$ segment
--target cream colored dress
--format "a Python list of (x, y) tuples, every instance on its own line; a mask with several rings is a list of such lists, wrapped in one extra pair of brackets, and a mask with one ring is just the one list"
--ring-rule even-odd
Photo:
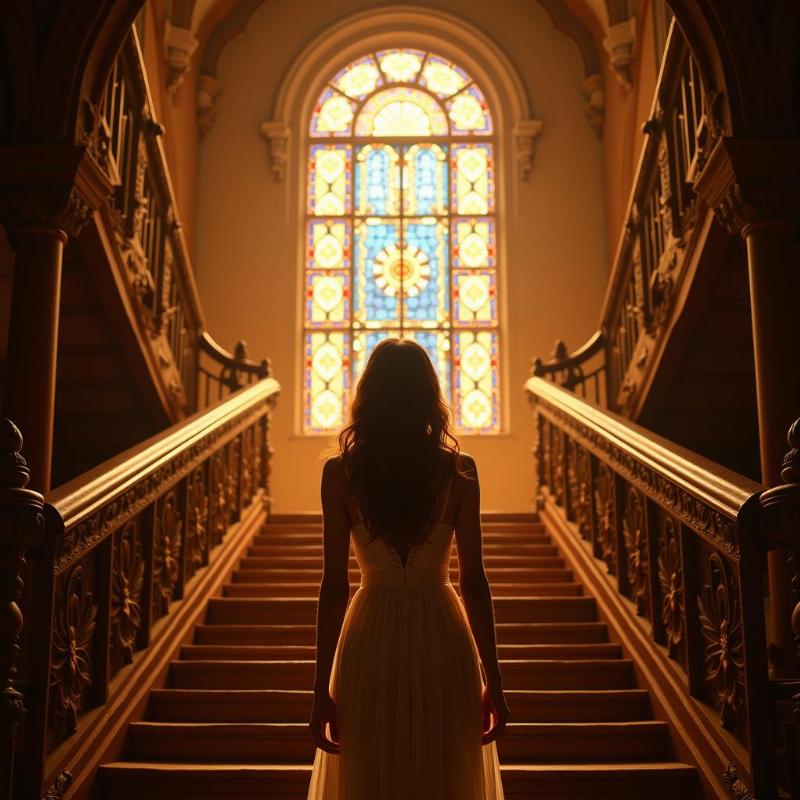
[(351, 532), (362, 580), (348, 607), (333, 664), (330, 688), (336, 707), (341, 754), (331, 755), (317, 748), (307, 800), (502, 800), (503, 792), (495, 742), (482, 746), (482, 682), (477, 651), (462, 604), (448, 577), (454, 529), (448, 524), (436, 522), (427, 540), (411, 550), (404, 564), (392, 547), (376, 536), (371, 542), (364, 523), (355, 523)]

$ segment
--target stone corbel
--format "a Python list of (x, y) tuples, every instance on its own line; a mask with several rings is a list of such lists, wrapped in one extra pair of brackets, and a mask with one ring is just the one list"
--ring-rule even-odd
[(514, 126), (512, 131), (516, 147), (516, 155), (519, 174), (521, 180), (526, 181), (532, 170), (534, 151), (534, 142), (540, 136), (543, 126), (542, 122), (538, 120), (519, 120)]
[(636, 20), (634, 16), (624, 21), (610, 26), (606, 37), (602, 42), (609, 56), (611, 67), (620, 83), (626, 92), (631, 88), (633, 79), (633, 65), (635, 57), (635, 40)]
[(290, 127), (281, 121), (262, 122), (261, 129), (262, 136), (268, 141), (270, 165), (276, 181), (282, 182), (284, 178), (288, 156), (288, 149), (290, 137)]
[(196, 106), (198, 128), (201, 136), (205, 135), (211, 128), (216, 118), (217, 112), (216, 106), (218, 99), (222, 92), (221, 82), (215, 76), (204, 74), (198, 75)]
[(166, 82), (168, 92), (174, 95), (183, 82), (184, 77), (190, 66), (192, 56), (198, 45), (197, 40), (190, 29), (174, 26), (166, 21), (165, 26), (165, 54), (167, 66), (167, 73)]
[(587, 76), (582, 85), (582, 91), (585, 101), (585, 106), (584, 110), (588, 121), (591, 127), (601, 136), (602, 133), (606, 100), (603, 76), (598, 73)]

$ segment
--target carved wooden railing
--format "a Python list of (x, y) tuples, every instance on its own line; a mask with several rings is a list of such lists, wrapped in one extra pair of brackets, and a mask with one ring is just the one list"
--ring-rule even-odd
[(119, 278), (132, 309), (131, 320), (149, 351), (151, 371), (173, 419), (178, 419), (225, 393), (269, 374), (265, 363), (248, 359), (241, 343), (233, 354), (216, 345), (206, 331), (188, 250), (179, 217), (162, 140), (165, 128), (157, 121), (136, 33), (132, 30), (113, 66), (100, 107), (92, 109), (92, 134), (86, 139), (91, 151), (108, 173), (116, 189), (110, 201), (100, 211), (97, 218), (106, 231)]
[(525, 386), (534, 410), (536, 481), (543, 514), (562, 520), (571, 540), (583, 543), (580, 550), (604, 562), (613, 590), (627, 600), (628, 614), (640, 616), (648, 648), (666, 669), (678, 669), (696, 719), (730, 764), (727, 780), (750, 784), (757, 798), (775, 797), (775, 763), (771, 739), (770, 706), (764, 612), (761, 582), (763, 554), (759, 539), (759, 485), (670, 443), (542, 378), (531, 378)]
[[(100, 713), (130, 687), (130, 677), (144, 653), (158, 644), (171, 617), (192, 602), (205, 568), (224, 555), (228, 538), (243, 520), (266, 515), (269, 501), (269, 419), (280, 385), (268, 378), (246, 388), (58, 489), (47, 499), (43, 543), (34, 551), (33, 606), (25, 625), (29, 632), (23, 687), (28, 711), (16, 771), (16, 796), (27, 799), (55, 796), (72, 781), (66, 770), (109, 716)], [(5, 511), (5, 497), (0, 496), (0, 510)]]
[(597, 332), (586, 345), (571, 354), (563, 344), (548, 362), (535, 361), (533, 373), (578, 391), (587, 380), (594, 380), (592, 395), (598, 392), (600, 374), (605, 376), (601, 402), (614, 409), (626, 411), (634, 405), (656, 362), (658, 349), (663, 346), (670, 319), (674, 316), (680, 288), (686, 279), (706, 218), (712, 215), (697, 199), (691, 187), (720, 133), (712, 108), (715, 102), (704, 94), (698, 68), (679, 29), (672, 24), (650, 116), (644, 127), (645, 139), (635, 175), (624, 226), (618, 244)]

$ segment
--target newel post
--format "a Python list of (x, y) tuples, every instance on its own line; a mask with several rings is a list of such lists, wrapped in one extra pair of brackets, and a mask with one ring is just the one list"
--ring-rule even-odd
[(11, 794), (16, 739), (26, 712), (21, 693), (16, 689), (17, 662), (20, 655), (20, 637), (23, 626), (23, 618), (19, 605), (23, 587), (22, 572), (26, 564), (25, 557), (28, 547), (35, 543), (42, 529), (43, 517), (43, 498), (41, 494), (26, 488), (30, 475), (26, 462), (20, 454), (22, 437), (17, 427), (7, 418), (0, 421), (0, 800), (10, 800)]

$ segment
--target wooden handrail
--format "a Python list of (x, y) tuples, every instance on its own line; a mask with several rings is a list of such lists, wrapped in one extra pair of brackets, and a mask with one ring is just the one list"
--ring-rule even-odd
[(542, 378), (533, 377), (524, 385), (534, 411), (537, 498), (544, 513), (555, 515), (615, 579), (611, 586), (629, 602), (629, 613), (645, 618), (654, 660), (675, 662), (685, 674), (689, 697), (707, 712), (695, 714), (696, 724), (716, 754), (723, 753), (731, 766), (727, 780), (740, 780), (752, 786), (756, 797), (775, 797), (776, 777), (761, 571), (764, 549), (760, 534), (762, 486), (650, 432), (628, 420)]
[(80, 757), (83, 736), (96, 734), (104, 715), (88, 713), (114, 701), (125, 688), (124, 674), (139, 653), (157, 644), (170, 615), (201, 577), (202, 569), (223, 556), (230, 532), (245, 518), (263, 519), (268, 511), (271, 449), (269, 445), (270, 415), (281, 388), (273, 378), (263, 378), (57, 489), (46, 501), (44, 542), (35, 553), (33, 582), (34, 590), (24, 682), (28, 712), (24, 732), (25, 738), (16, 778), (20, 796), (41, 798), (55, 785), (69, 786), (64, 767)]
[[(576, 391), (588, 380), (595, 379), (596, 399), (612, 409), (628, 411), (635, 407), (667, 337), (670, 320), (679, 312), (677, 301), (703, 227), (698, 222), (711, 212), (696, 199), (692, 184), (721, 132), (714, 119), (713, 99), (704, 94), (697, 67), (682, 34), (674, 22), (669, 34), (648, 121), (644, 124), (644, 137), (597, 327), (587, 343), (571, 354), (564, 348), (550, 360), (533, 362), (548, 367), (532, 374), (550, 376), (553, 381)], [(585, 369), (586, 362), (597, 355), (599, 362), (591, 371)], [(596, 390), (602, 374), (605, 384), (603, 396)]]

